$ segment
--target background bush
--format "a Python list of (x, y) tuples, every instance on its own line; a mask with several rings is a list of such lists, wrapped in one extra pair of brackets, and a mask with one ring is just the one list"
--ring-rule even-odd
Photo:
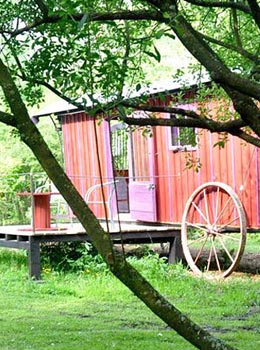
[(41, 245), (41, 257), (43, 269), (50, 269), (54, 271), (63, 272), (78, 272), (82, 271), (93, 272), (99, 272), (107, 270), (107, 266), (100, 255), (99, 255), (94, 247), (90, 243), (78, 242), (60, 242), (58, 243), (47, 243)]

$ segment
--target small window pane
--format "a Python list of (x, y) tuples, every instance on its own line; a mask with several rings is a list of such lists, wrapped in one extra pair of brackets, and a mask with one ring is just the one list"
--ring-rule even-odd
[(177, 150), (190, 150), (195, 148), (196, 146), (196, 133), (194, 128), (180, 127), (171, 127), (170, 130), (170, 149)]
[(195, 147), (196, 145), (196, 136), (194, 128), (190, 128), (182, 127), (183, 128), (179, 128), (179, 142), (181, 146), (191, 146)]

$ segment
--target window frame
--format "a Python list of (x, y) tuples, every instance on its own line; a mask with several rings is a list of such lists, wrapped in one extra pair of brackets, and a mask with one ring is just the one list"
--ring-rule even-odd
[[(178, 144), (174, 145), (173, 144), (173, 134), (174, 130), (176, 134), (176, 139), (179, 137), (181, 128), (187, 128), (185, 127), (180, 127), (172, 126), (168, 128), (168, 147), (170, 151), (174, 151), (176, 152), (181, 151), (183, 152), (196, 151), (198, 146), (198, 138), (197, 129), (195, 128), (190, 128), (194, 130), (194, 133), (196, 144), (195, 146), (191, 145), (192, 144), (182, 145), (180, 144), (180, 140), (178, 140)], [(170, 115), (169, 113), (169, 117), (170, 119)]]

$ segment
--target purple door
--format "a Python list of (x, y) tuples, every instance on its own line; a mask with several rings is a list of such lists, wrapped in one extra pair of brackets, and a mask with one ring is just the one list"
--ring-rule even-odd
[(144, 136), (141, 130), (136, 130), (130, 134), (129, 146), (130, 150), (129, 174), (129, 205), (131, 218), (135, 220), (153, 222), (157, 221), (156, 200), (155, 164), (154, 159), (155, 152), (154, 151), (154, 137)]

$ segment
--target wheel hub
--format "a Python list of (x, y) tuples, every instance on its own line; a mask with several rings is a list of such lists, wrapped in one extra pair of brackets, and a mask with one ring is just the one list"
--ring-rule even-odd
[(208, 237), (212, 237), (214, 239), (217, 235), (218, 237), (219, 232), (219, 228), (218, 230), (217, 225), (213, 224), (215, 225), (208, 225), (207, 228), (207, 233)]

